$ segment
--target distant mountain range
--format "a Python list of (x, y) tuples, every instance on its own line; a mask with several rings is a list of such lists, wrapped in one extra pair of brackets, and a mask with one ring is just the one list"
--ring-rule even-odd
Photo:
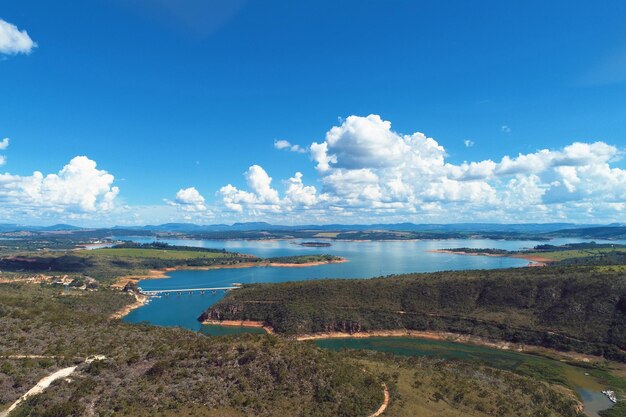
[[(626, 234), (626, 223), (617, 223), (606, 225), (596, 225), (565, 223), (538, 223), (516, 224), (480, 223), (430, 224), (398, 223), (394, 224), (357, 224), (299, 225), (295, 226), (275, 225), (264, 222), (247, 222), (245, 223), (202, 225), (187, 223), (170, 223), (158, 225), (134, 226), (117, 226), (110, 228), (100, 228), (104, 230), (116, 230), (137, 231), (194, 233), (232, 231), (279, 231), (301, 230), (338, 231), (370, 231), (375, 230), (421, 232), (454, 232), (477, 233), (492, 232), (546, 234), (557, 234), (561, 236), (581, 237), (588, 236), (600, 238), (604, 236), (610, 237), (621, 233)], [(92, 230), (66, 224), (58, 224), (50, 226), (34, 226), (15, 224), (0, 224), (0, 232), (8, 232), (27, 231), (36, 232)]]
[(57, 224), (49, 226), (36, 226), (16, 224), (0, 224), (0, 232), (5, 232), (28, 231), (65, 231), (82, 230), (86, 228), (83, 228), (66, 224)]

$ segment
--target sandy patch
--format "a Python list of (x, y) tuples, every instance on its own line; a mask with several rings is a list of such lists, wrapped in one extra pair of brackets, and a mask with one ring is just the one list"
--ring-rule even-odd
[(126, 316), (132, 311), (145, 305), (149, 301), (149, 297), (139, 294), (134, 294), (135, 302), (126, 306), (114, 313), (109, 317), (112, 319), (120, 319)]
[(260, 328), (265, 329), (266, 333), (270, 334), (274, 333), (272, 328), (268, 326), (265, 326), (263, 322), (258, 321), (246, 320), (205, 320), (200, 324), (207, 325), (215, 325), (231, 327), (245, 327)]

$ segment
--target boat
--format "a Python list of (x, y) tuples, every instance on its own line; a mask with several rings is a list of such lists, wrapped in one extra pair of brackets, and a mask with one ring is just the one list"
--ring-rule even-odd
[(610, 390), (603, 390), (602, 393), (608, 397), (610, 401), (614, 402), (612, 403), (617, 403), (617, 399), (614, 391)]

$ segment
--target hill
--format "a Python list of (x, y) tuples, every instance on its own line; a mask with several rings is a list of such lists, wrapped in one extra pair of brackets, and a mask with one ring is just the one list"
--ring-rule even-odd
[(323, 332), (341, 332), (350, 333), (402, 329), (443, 331), (594, 354), (626, 362), (626, 276), (623, 271), (588, 267), (558, 267), (411, 274), (366, 280), (331, 280), (251, 285), (231, 293), (203, 314), (199, 320), (257, 320), (272, 326), (276, 332), (293, 335)]

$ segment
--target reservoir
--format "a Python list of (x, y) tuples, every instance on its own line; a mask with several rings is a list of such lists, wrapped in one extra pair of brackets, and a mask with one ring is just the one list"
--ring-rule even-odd
[[(329, 254), (344, 257), (349, 262), (308, 267), (258, 267), (234, 269), (181, 270), (168, 273), (169, 278), (140, 281), (139, 286), (146, 290), (217, 287), (226, 287), (236, 283), (269, 283), (334, 278), (369, 278), (394, 274), (435, 271), (524, 267), (529, 261), (517, 258), (470, 256), (430, 252), (439, 249), (464, 247), (515, 250), (533, 247), (547, 242), (532, 241), (490, 240), (351, 241), (328, 241), (331, 247), (308, 247), (299, 245), (300, 240), (251, 241), (247, 240), (190, 240), (160, 239), (160, 241), (173, 245), (205, 247), (255, 255), (261, 257), (271, 257), (313, 254)], [(576, 390), (583, 401), (587, 415), (596, 417), (599, 410), (609, 408), (612, 404), (600, 391), (606, 388), (597, 377), (586, 375), (584, 369), (546, 358), (471, 345), (411, 338), (380, 338), (354, 339), (347, 338), (315, 341), (318, 346), (330, 349), (367, 349), (392, 352), (401, 355), (433, 356), (457, 360), (479, 361), (491, 366), (520, 372), (521, 366), (525, 369), (539, 369), (547, 367), (563, 377), (566, 384)], [(123, 320), (134, 323), (145, 322), (156, 325), (185, 327), (209, 335), (219, 336), (244, 332), (262, 333), (263, 329), (201, 325), (196, 319), (203, 311), (225, 296), (225, 292), (197, 294), (180, 294), (152, 298), (148, 304), (129, 313)], [(117, 236), (121, 240), (130, 240), (140, 243), (151, 243), (154, 238)], [(548, 243), (555, 245), (584, 242), (579, 239), (554, 239)], [(607, 243), (626, 243), (626, 241), (611, 241)]]
[[(463, 256), (451, 254), (428, 252), (437, 249), (460, 247), (495, 247), (505, 249), (515, 249), (534, 246), (540, 242), (518, 241), (467, 240), (331, 242), (332, 246), (323, 248), (301, 246), (299, 240), (254, 241), (238, 240), (159, 240), (170, 244), (213, 248), (265, 257), (287, 256), (313, 254), (329, 254), (344, 257), (349, 262), (306, 267), (257, 267), (234, 269), (192, 270), (180, 270), (167, 273), (170, 278), (139, 281), (139, 286), (145, 290), (220, 287), (230, 286), (234, 283), (269, 283), (330, 278), (370, 278), (383, 275), (452, 270), (522, 267), (528, 264), (527, 260), (512, 258), (477, 256)], [(208, 292), (204, 294), (181, 294), (151, 299), (149, 304), (131, 312), (124, 320), (131, 322), (147, 322), (158, 325), (179, 326), (200, 331), (201, 325), (196, 319), (206, 309), (224, 296), (222, 290), (213, 294)], [(116, 237), (143, 243), (153, 242), (153, 238)]]
[[(306, 267), (257, 267), (233, 269), (195, 270), (179, 270), (168, 273), (169, 278), (142, 280), (138, 285), (145, 290), (162, 290), (167, 289), (228, 287), (235, 283), (270, 283), (331, 278), (369, 278), (397, 274), (476, 269), (493, 269), (526, 266), (530, 261), (515, 258), (480, 256), (468, 256), (429, 252), (438, 249), (465, 247), (474, 248), (493, 248), (511, 250), (530, 248), (547, 242), (529, 241), (471, 239), (453, 240), (379, 241), (326, 241), (332, 245), (324, 248), (300, 246), (301, 240), (188, 240), (162, 239), (158, 241), (174, 245), (204, 247), (243, 253), (264, 257), (271, 257), (316, 254), (329, 254), (346, 258), (349, 262)], [(225, 296), (223, 291), (214, 293), (196, 294), (182, 294), (152, 298), (149, 304), (131, 312), (124, 320), (131, 323), (146, 322), (157, 325), (185, 327), (197, 331), (203, 326), (195, 319), (205, 310)], [(147, 243), (154, 241), (151, 237), (115, 236), (116, 239)], [(583, 242), (579, 239), (556, 239), (548, 242), (555, 245)], [(204, 329), (208, 334), (210, 329)]]

